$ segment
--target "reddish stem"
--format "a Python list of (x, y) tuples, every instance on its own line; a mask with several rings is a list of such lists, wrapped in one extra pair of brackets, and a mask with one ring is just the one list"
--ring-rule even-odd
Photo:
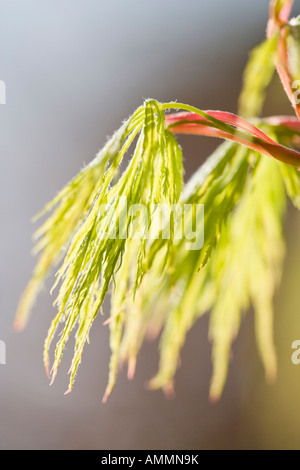
[(269, 20), (267, 30), (267, 37), (270, 38), (280, 29), (280, 36), (278, 44), (278, 58), (276, 68), (284, 89), (289, 99), (295, 110), (296, 115), (300, 120), (300, 105), (296, 101), (293, 90), (293, 84), (294, 80), (289, 67), (289, 59), (287, 46), (288, 22), (294, 0), (288, 0), (277, 15), (276, 8), (277, 1), (271, 1)]
[(166, 124), (172, 133), (190, 134), (216, 137), (233, 141), (254, 150), (288, 164), (299, 166), (300, 162), (300, 153), (294, 150), (281, 145), (273, 140), (263, 132), (244, 119), (231, 113), (220, 111), (213, 111), (209, 110), (204, 112), (217, 119), (222, 123), (229, 124), (232, 128), (233, 132), (231, 133), (218, 128), (216, 124), (197, 114), (188, 112), (183, 112), (166, 115)]

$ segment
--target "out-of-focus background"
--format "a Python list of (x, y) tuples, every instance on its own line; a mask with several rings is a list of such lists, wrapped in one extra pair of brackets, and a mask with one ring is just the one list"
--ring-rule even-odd
[[(275, 332), (279, 363), (278, 381), (273, 387), (267, 385), (255, 345), (253, 317), (250, 312), (244, 320), (238, 338), (234, 343), (232, 360), (224, 393), (219, 403), (212, 405), (208, 400), (211, 365), (207, 318), (203, 318), (189, 333), (176, 379), (176, 397), (169, 401), (161, 392), (148, 392), (143, 384), (155, 374), (158, 358), (157, 343), (144, 345), (140, 355), (135, 380), (128, 383), (124, 372), (120, 374), (115, 390), (105, 406), (101, 402), (107, 379), (109, 354), (108, 331), (99, 315), (92, 329), (90, 345), (86, 346), (74, 390), (70, 395), (64, 396), (68, 381), (67, 372), (73, 346), (69, 343), (56, 382), (50, 389), (42, 365), (43, 340), (55, 311), (48, 291), (54, 279), (49, 280), (35, 307), (27, 329), (19, 335), (12, 331), (13, 318), (20, 295), (31, 275), (35, 260), (30, 255), (33, 227), (29, 220), (97, 151), (120, 124), (147, 97), (165, 101), (176, 100), (207, 109), (237, 110), (237, 99), (242, 83), (242, 71), (247, 59), (249, 49), (263, 39), (268, 15), (268, 0), (241, 1), (237, 0), (50, 0), (0, 0), (0, 77), (7, 85), (7, 104), (0, 106), (1, 149), (0, 198), (1, 209), (0, 336), (7, 348), (7, 365), (0, 365), (0, 449), (235, 449), (300, 448), (300, 368), (291, 363), (291, 342), (300, 338), (299, 272), (300, 250), (298, 242), (300, 231), (300, 216), (289, 207), (285, 227), (287, 253), (282, 282), (275, 299)], [(187, 178), (220, 142), (211, 139), (183, 136), (180, 140), (184, 151)], [(270, 90), (272, 98), (266, 104), (265, 113), (292, 113), (291, 109), (276, 80)], [(297, 0), (295, 12), (300, 13), (300, 4)]]

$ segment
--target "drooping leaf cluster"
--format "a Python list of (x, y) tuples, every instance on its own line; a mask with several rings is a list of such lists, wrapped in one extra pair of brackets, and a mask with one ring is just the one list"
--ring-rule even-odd
[[(299, 50), (298, 21), (283, 24), (291, 1), (272, 1), (268, 38), (251, 53), (244, 75), (244, 85), (239, 101), (241, 117), (218, 111), (205, 111), (179, 103), (160, 103), (150, 98), (122, 125), (93, 160), (48, 204), (39, 216), (52, 212), (36, 233), (37, 243), (35, 249), (39, 257), (33, 276), (20, 302), (15, 325), (20, 328), (25, 324), (35, 298), (50, 268), (64, 258), (57, 274), (55, 286), (58, 292), (55, 303), (58, 311), (50, 327), (45, 343), (44, 360), (47, 371), (54, 381), (65, 346), (73, 330), (75, 338), (74, 354), (70, 368), (70, 392), (94, 320), (100, 312), (105, 316), (110, 332), (111, 355), (108, 384), (103, 400), (109, 396), (115, 383), (119, 366), (127, 361), (129, 378), (133, 376), (138, 353), (145, 338), (160, 335), (160, 362), (157, 374), (150, 382), (151, 387), (171, 391), (181, 352), (187, 333), (201, 315), (210, 314), (210, 337), (212, 341), (213, 373), (210, 392), (213, 399), (219, 398), (224, 386), (232, 344), (238, 332), (243, 316), (251, 306), (254, 311), (257, 345), (268, 379), (273, 380), (276, 375), (276, 358), (273, 340), (273, 295), (280, 279), (284, 250), (282, 224), (287, 197), (300, 209), (300, 174), (297, 170), (300, 160), (300, 124), (298, 119), (290, 117), (261, 118), (266, 89), (276, 68), (286, 87), (291, 85), (289, 79), (297, 77), (294, 55)], [(177, 132), (214, 136), (225, 140), (184, 186), (183, 181), (182, 151), (174, 137)], [(49, 349), (58, 328), (59, 336), (55, 349), (53, 365), (49, 366)], [(111, 296), (111, 312), (102, 312), (102, 305), (109, 292)], [(168, 211), (167, 223), (158, 218), (161, 205)], [(133, 153), (122, 173), (120, 166), (128, 153)], [(182, 231), (183, 220), (188, 231)], [(292, 102), (297, 114), (297, 103)], [(288, 55), (282, 49), (286, 44)], [(182, 112), (169, 114), (175, 109)]]

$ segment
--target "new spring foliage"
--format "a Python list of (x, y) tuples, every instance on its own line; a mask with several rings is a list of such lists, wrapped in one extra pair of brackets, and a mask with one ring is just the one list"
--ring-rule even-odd
[[(15, 325), (20, 330), (25, 324), (34, 301), (51, 267), (61, 262), (54, 285), (57, 313), (50, 326), (44, 349), (44, 364), (53, 383), (66, 345), (71, 335), (75, 337), (74, 355), (70, 367), (70, 392), (94, 320), (101, 312), (110, 331), (111, 355), (105, 401), (113, 389), (119, 367), (125, 361), (128, 365), (128, 377), (133, 376), (139, 350), (145, 338), (160, 335), (160, 361), (157, 374), (150, 382), (151, 387), (172, 391), (174, 377), (187, 333), (200, 316), (209, 313), (212, 348), (213, 372), (210, 394), (212, 399), (218, 399), (224, 387), (232, 343), (239, 330), (243, 315), (252, 307), (254, 311), (257, 346), (269, 381), (276, 377), (276, 358), (273, 340), (273, 295), (280, 278), (284, 249), (282, 223), (287, 197), (300, 209), (300, 178), (297, 169), (300, 164), (300, 155), (296, 148), (300, 142), (300, 122), (294, 117), (260, 118), (267, 87), (276, 67), (297, 115), (299, 106), (291, 97), (291, 86), (298, 73), (295, 60), (299, 51), (299, 21), (288, 22), (291, 1), (271, 1), (268, 38), (251, 53), (244, 75), (244, 85), (239, 101), (241, 117), (221, 111), (205, 111), (180, 103), (160, 103), (152, 99), (146, 100), (108, 141), (92, 162), (81, 171), (45, 208), (39, 216), (51, 213), (35, 234), (37, 241), (35, 249), (39, 257), (33, 276), (20, 302)], [(176, 213), (172, 213), (169, 237), (133, 237), (136, 231), (146, 233), (154, 226), (155, 206), (163, 203), (168, 207), (204, 204), (204, 245), (196, 250), (188, 250), (185, 237), (178, 239), (175, 235), (179, 222)], [(176, 132), (212, 136), (225, 140), (184, 186), (182, 152), (175, 137)], [(128, 206), (142, 205), (145, 209), (137, 224), (136, 217), (124, 208), (124, 199)], [(111, 296), (110, 312), (102, 312), (102, 303), (109, 292)], [(59, 334), (50, 366), (49, 350), (58, 329)], [(132, 154), (125, 170), (121, 173), (120, 166), (128, 152)], [(195, 215), (192, 211), (186, 215), (192, 220)]]

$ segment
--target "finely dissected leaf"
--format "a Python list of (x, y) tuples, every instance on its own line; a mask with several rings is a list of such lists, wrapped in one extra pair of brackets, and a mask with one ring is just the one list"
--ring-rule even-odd
[[(127, 204), (131, 207), (143, 204), (146, 209), (145, 218), (152, 212), (151, 204), (166, 203), (170, 205), (177, 202), (181, 191), (182, 171), (181, 152), (172, 134), (166, 129), (164, 113), (160, 105), (153, 100), (147, 100), (144, 109), (144, 118), (128, 136), (124, 144), (115, 155), (113, 166), (108, 168), (100, 180), (88, 213), (72, 239), (64, 261), (58, 273), (56, 283), (61, 283), (56, 302), (59, 312), (50, 330), (45, 345), (45, 363), (48, 368), (48, 349), (59, 319), (63, 320), (65, 324), (55, 351), (55, 358), (51, 371), (53, 382), (61, 360), (65, 344), (72, 330), (77, 326), (74, 355), (70, 369), (70, 383), (69, 390), (72, 388), (76, 372), (81, 360), (84, 345), (88, 338), (90, 328), (104, 300), (110, 284), (122, 263), (127, 243), (127, 236), (135, 225), (133, 215), (127, 212)], [(146, 242), (143, 237), (136, 242), (135, 272), (132, 291), (135, 292), (141, 280), (142, 268), (146, 252)], [(139, 138), (132, 158), (127, 168), (117, 181), (113, 183), (117, 168), (131, 143), (139, 132)], [(113, 331), (111, 345), (119, 344), (114, 335), (120, 336), (122, 329), (121, 319), (117, 311), (111, 325)], [(145, 221), (144, 230), (149, 228), (152, 223)], [(115, 361), (113, 357), (111, 368), (115, 368)], [(111, 372), (111, 383), (115, 374)], [(174, 235), (171, 231), (171, 241)], [(126, 207), (122, 206), (126, 201)], [(120, 273), (125, 272), (121, 268)]]
[[(34, 271), (33, 276), (20, 302), (15, 322), (16, 329), (21, 329), (26, 324), (30, 310), (46, 276), (48, 275), (49, 269), (59, 261), (63, 248), (70, 240), (84, 219), (99, 189), (99, 185), (103, 176), (106, 166), (110, 164), (112, 173), (116, 170), (114, 167), (114, 158), (119, 152), (122, 144), (126, 137), (127, 122), (120, 129), (108, 142), (91, 163), (87, 166), (49, 203), (37, 217), (40, 217), (53, 208), (55, 209), (51, 215), (35, 233), (35, 238), (39, 240), (35, 248), (35, 252), (41, 252), (38, 262)], [(134, 115), (133, 119), (139, 115), (139, 111)]]
[[(292, 82), (299, 72), (299, 19), (288, 21), (292, 0), (271, 0), (267, 40), (252, 51), (244, 76), (244, 86), (240, 99), (240, 112), (251, 120), (223, 111), (204, 111), (189, 105), (174, 102), (162, 104), (150, 98), (122, 125), (92, 162), (79, 173), (45, 208), (41, 215), (51, 210), (51, 214), (36, 233), (37, 243), (35, 249), (40, 255), (33, 277), (21, 300), (16, 321), (19, 328), (26, 322), (30, 308), (49, 269), (65, 255), (56, 277), (57, 296), (55, 302), (58, 312), (51, 324), (45, 343), (44, 363), (53, 383), (66, 345), (72, 333), (75, 337), (74, 353), (70, 368), (69, 392), (72, 388), (92, 324), (100, 311), (107, 293), (111, 295), (111, 312), (105, 323), (109, 326), (111, 354), (108, 384), (102, 401), (107, 400), (115, 384), (118, 369), (124, 362), (128, 362), (128, 377), (133, 378), (138, 354), (145, 338), (153, 338), (161, 334), (159, 371), (149, 384), (153, 388), (162, 388), (170, 394), (186, 334), (200, 316), (210, 310), (210, 335), (212, 342), (213, 374), (210, 393), (213, 400), (219, 397), (225, 384), (232, 345), (244, 315), (251, 305), (254, 310), (257, 345), (268, 379), (273, 380), (276, 374), (276, 360), (272, 334), (273, 326), (272, 298), (280, 277), (284, 248), (282, 237), (282, 219), (287, 194), (296, 207), (300, 208), (300, 164), (300, 127), (299, 120), (281, 115), (259, 120), (267, 87), (272, 77), (275, 64), (292, 104), (299, 115)], [(221, 138), (227, 141), (220, 146), (183, 187), (182, 153), (175, 137), (176, 133), (203, 135)], [(61, 328), (50, 372), (49, 349), (59, 325)], [(132, 155), (124, 171), (120, 173), (120, 166), (129, 151)]]
[[(172, 124), (172, 133), (166, 128), (163, 106), (149, 99), (121, 129), (106, 147), (113, 148), (113, 153), (105, 150), (101, 169), (94, 163), (85, 169), (48, 208), (61, 203), (40, 232), (51, 240), (52, 230), (58, 230), (50, 222), (60, 223), (59, 215), (70, 201), (69, 192), (73, 195), (73, 208), (78, 181), (82, 181), (90, 168), (97, 168), (99, 179), (92, 172), (94, 186), (86, 189), (91, 192), (77, 221), (72, 227), (74, 233), (63, 263), (57, 275), (56, 285), (61, 284), (56, 301), (59, 310), (50, 328), (45, 344), (44, 360), (47, 371), (49, 367), (48, 350), (60, 321), (66, 322), (56, 346), (54, 363), (50, 372), (53, 381), (60, 363), (65, 345), (73, 329), (76, 329), (74, 355), (70, 369), (70, 392), (82, 355), (84, 345), (88, 338), (90, 328), (103, 302), (110, 285), (114, 279), (110, 325), (112, 354), (109, 381), (104, 400), (106, 400), (115, 382), (118, 365), (125, 360), (129, 362), (129, 376), (133, 375), (137, 354), (144, 337), (151, 331), (157, 333), (163, 328), (160, 369), (150, 386), (170, 388), (186, 333), (198, 317), (211, 307), (215, 313), (222, 309), (214, 304), (215, 280), (210, 279), (210, 268), (201, 271), (209, 261), (231, 213), (238, 203), (257, 155), (247, 146), (243, 148), (234, 142), (223, 144), (198, 171), (184, 189), (180, 202), (186, 218), (191, 223), (194, 216), (192, 211), (185, 211), (186, 204), (195, 207), (202, 204), (205, 208), (202, 224), (205, 228), (205, 236), (200, 247), (188, 250), (185, 236), (176, 238), (181, 222), (174, 213), (169, 240), (162, 238), (148, 242), (145, 237), (133, 241), (127, 235), (136, 231), (135, 217), (128, 214), (123, 206), (124, 200), (132, 207), (143, 204), (146, 209), (139, 227), (145, 234), (152, 225), (154, 215), (152, 204), (167, 203), (170, 207), (180, 199), (183, 172), (181, 150), (172, 134), (176, 131), (185, 131), (186, 127), (205, 119), (205, 126), (218, 126), (234, 135), (236, 131), (229, 126), (238, 124), (245, 132), (250, 132), (262, 143), (281, 148), (279, 144), (248, 122), (228, 113), (210, 111), (196, 116), (184, 115), (168, 116), (167, 122)], [(138, 135), (137, 144), (132, 158), (123, 174), (117, 179), (118, 167), (131, 144)], [(215, 382), (221, 389), (227, 366), (216, 359)], [(155, 315), (150, 313), (154, 300), (162, 306)], [(228, 353), (233, 336), (230, 330), (225, 340)], [(236, 305), (237, 319), (244, 304)], [(170, 289), (174, 292), (176, 302), (169, 298)], [(294, 168), (286, 169), (282, 170), (292, 175)], [(215, 342), (223, 352), (225, 346)], [(216, 385), (212, 385), (213, 393), (216, 396)], [(267, 323), (263, 316), (259, 323)], [(268, 324), (272, 324), (270, 312)], [(46, 243), (40, 249), (45, 251)], [(214, 353), (216, 358), (222, 355)]]
[[(288, 142), (298, 146), (300, 145), (300, 120), (282, 116), (280, 117), (275, 117), (264, 120), (269, 124), (273, 125), (269, 132), (275, 134), (279, 142)], [(300, 210), (300, 175), (299, 168), (297, 169), (288, 165), (281, 164), (280, 167), (281, 171), (287, 194), (296, 208)]]
[(281, 169), (286, 189), (288, 195), (291, 200), (297, 209), (300, 209), (300, 173), (295, 168), (285, 165), (281, 165)]
[(231, 217), (218, 246), (212, 264), (211, 269), (216, 291), (216, 296), (211, 316), (210, 335), (213, 341), (213, 357), (214, 371), (211, 386), (211, 396), (214, 400), (219, 397), (222, 391), (227, 373), (229, 356), (232, 342), (238, 331), (242, 315), (252, 302), (255, 310), (256, 328), (258, 345), (268, 376), (273, 377), (276, 372), (276, 364), (272, 338), (272, 299), (281, 268), (283, 253), (283, 244), (281, 232), (281, 222), (285, 199), (283, 183), (278, 163), (263, 159), (259, 163), (254, 175), (248, 184), (247, 190), (243, 196), (236, 211)]
[[(151, 388), (171, 388), (172, 382), (178, 363), (179, 355), (187, 333), (198, 317), (204, 313), (213, 304), (212, 285), (208, 278), (207, 268), (199, 272), (207, 263), (219, 238), (222, 229), (229, 215), (237, 203), (242, 192), (247, 177), (249, 166), (249, 150), (241, 149), (235, 144), (227, 144), (222, 145), (198, 171), (187, 185), (183, 194), (183, 203), (204, 204), (205, 209), (204, 218), (204, 226), (205, 234), (203, 246), (197, 250), (187, 250), (185, 246), (187, 240), (182, 240), (176, 248), (176, 273), (165, 274), (163, 279), (159, 278), (159, 274), (151, 271), (146, 275), (152, 280), (147, 284), (152, 286), (156, 278), (161, 287), (157, 286), (158, 297), (155, 302), (164, 305), (167, 312), (161, 342), (160, 365), (158, 373), (150, 383)], [(142, 295), (148, 298), (152, 295), (144, 287)], [(143, 336), (145, 331), (139, 331), (139, 336)], [(172, 294), (170, 299), (170, 285)]]
[(239, 101), (239, 111), (242, 116), (248, 117), (259, 116), (261, 112), (265, 98), (265, 91), (271, 80), (274, 74), (278, 40), (280, 35), (274, 34), (271, 38), (267, 39), (258, 46), (252, 50), (244, 75), (244, 86)]

